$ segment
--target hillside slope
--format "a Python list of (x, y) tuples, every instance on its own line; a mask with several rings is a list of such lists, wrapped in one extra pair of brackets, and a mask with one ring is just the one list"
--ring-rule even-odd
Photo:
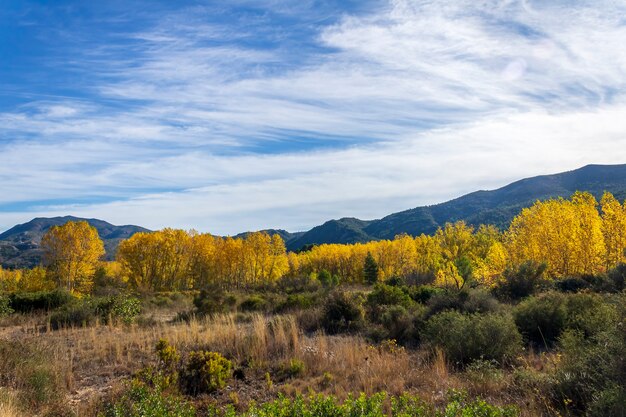
[(129, 237), (138, 232), (145, 232), (150, 231), (142, 227), (131, 225), (116, 226), (104, 221), (96, 219), (86, 219), (70, 216), (49, 218), (36, 218), (26, 223), (17, 225), (10, 229), (0, 234), (0, 264), (4, 267), (10, 268), (31, 267), (39, 264), (41, 257), (40, 243), (43, 236), (52, 226), (64, 224), (69, 221), (86, 221), (97, 229), (100, 237), (103, 240), (106, 252), (106, 259), (113, 259), (115, 252), (120, 241)]
[(389, 215), (381, 219), (365, 222), (354, 218), (348, 227), (349, 233), (342, 227), (324, 227), (332, 222), (342, 222), (342, 220), (332, 220), (305, 233), (297, 239), (287, 242), (288, 249), (296, 250), (307, 244), (334, 243), (350, 243), (381, 239), (391, 239), (398, 234), (405, 233), (412, 235), (431, 234), (446, 223), (463, 220), (470, 224), (493, 224), (501, 228), (507, 227), (511, 220), (525, 207), (531, 206), (535, 201), (558, 197), (568, 197), (577, 191), (589, 191), (599, 199), (605, 190), (611, 192), (622, 201), (626, 196), (626, 164), (624, 165), (588, 165), (579, 169), (557, 174), (540, 176), (524, 179), (492, 191), (477, 191), (446, 202), (430, 206), (419, 207)]
[[(281, 235), (289, 250), (297, 250), (311, 244), (334, 243), (352, 243), (391, 238), (404, 232), (410, 235), (431, 234), (446, 223), (463, 220), (472, 225), (492, 224), (505, 229), (512, 219), (525, 207), (531, 206), (535, 201), (558, 197), (570, 197), (575, 191), (589, 191), (599, 199), (604, 191), (609, 191), (621, 200), (626, 199), (626, 164), (620, 165), (589, 165), (573, 171), (524, 179), (492, 191), (477, 191), (446, 202), (430, 206), (418, 207), (389, 215), (378, 220), (366, 221), (354, 218), (345, 218), (328, 221), (305, 232), (292, 233), (278, 229), (269, 229), (264, 232)], [(86, 220), (96, 228), (105, 243), (108, 259), (112, 259), (120, 240), (130, 237), (134, 233), (148, 230), (138, 226), (115, 226), (102, 220), (67, 217), (37, 218), (27, 223), (16, 226), (0, 235), (0, 264), (6, 267), (25, 267), (39, 264), (41, 255), (39, 244), (44, 233), (53, 225), (59, 225), (71, 220)], [(235, 237), (245, 237), (248, 231)]]

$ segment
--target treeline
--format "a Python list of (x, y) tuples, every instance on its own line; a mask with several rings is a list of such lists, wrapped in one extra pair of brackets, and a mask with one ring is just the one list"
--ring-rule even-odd
[[(271, 284), (282, 278), (303, 276), (350, 283), (374, 282), (396, 278), (460, 289), (471, 281), (488, 286), (495, 286), (506, 276), (506, 272), (528, 262), (544, 265), (545, 276), (552, 278), (597, 274), (605, 272), (625, 261), (626, 237), (626, 204), (621, 204), (609, 193), (605, 193), (599, 204), (591, 194), (577, 192), (569, 199), (555, 199), (539, 202), (521, 212), (512, 222), (508, 230), (502, 232), (492, 226), (471, 227), (462, 221), (446, 225), (434, 234), (415, 237), (400, 235), (394, 239), (353, 244), (323, 244), (299, 253), (287, 252), (280, 236), (258, 232), (249, 234), (244, 238), (218, 237), (208, 234), (171, 229), (150, 233), (139, 233), (120, 243), (115, 263), (94, 265), (94, 254), (101, 255), (100, 245), (82, 243), (74, 235), (93, 240), (93, 234), (82, 229), (91, 227), (85, 223), (80, 227), (73, 225), (73, 233), (61, 233), (64, 226), (52, 228), (44, 240), (45, 270), (38, 268), (31, 271), (0, 271), (0, 289), (45, 287), (55, 283), (70, 290), (86, 292), (95, 281), (108, 277), (123, 281), (134, 288), (160, 291), (169, 290), (201, 289), (210, 286), (239, 288)], [(78, 256), (79, 248), (90, 248), (90, 256)]]

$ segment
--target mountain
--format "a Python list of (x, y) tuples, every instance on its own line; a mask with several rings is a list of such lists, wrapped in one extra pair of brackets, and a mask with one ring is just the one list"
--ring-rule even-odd
[(69, 221), (86, 221), (98, 230), (99, 236), (103, 240), (106, 252), (105, 258), (109, 260), (113, 259), (118, 245), (121, 240), (128, 238), (138, 232), (148, 232), (149, 230), (138, 226), (128, 225), (116, 226), (104, 221), (96, 219), (86, 219), (70, 216), (49, 218), (36, 218), (26, 223), (17, 225), (10, 229), (0, 234), (0, 264), (5, 267), (31, 267), (39, 264), (41, 257), (40, 243), (43, 236), (52, 226), (62, 225)]
[[(368, 221), (352, 218), (344, 218), (328, 221), (305, 232), (292, 233), (279, 229), (267, 229), (263, 231), (272, 235), (277, 234), (283, 238), (289, 250), (297, 250), (310, 245), (328, 243), (353, 243), (392, 238), (403, 232), (412, 235), (431, 234), (446, 223), (463, 220), (472, 225), (493, 224), (501, 228), (506, 228), (515, 215), (538, 200), (560, 197), (569, 198), (575, 191), (588, 191), (599, 199), (605, 191), (611, 192), (620, 200), (626, 199), (626, 164), (620, 165), (588, 165), (576, 170), (550, 175), (545, 175), (524, 179), (495, 190), (474, 192), (440, 204), (418, 207), (389, 215), (380, 219)], [(138, 226), (115, 226), (101, 220), (67, 217), (37, 218), (27, 223), (16, 226), (0, 235), (0, 265), (7, 267), (25, 267), (39, 264), (41, 255), (39, 244), (44, 233), (53, 225), (60, 225), (71, 220), (86, 220), (97, 229), (105, 244), (108, 259), (112, 259), (119, 242), (135, 233), (149, 231)], [(251, 232), (245, 232), (234, 237), (244, 237)]]
[[(292, 233), (282, 229), (264, 229), (257, 232), (267, 233), (271, 236), (275, 235), (279, 235), (285, 242), (295, 240), (306, 232), (298, 232)], [(237, 238), (246, 238), (250, 234), (254, 232), (242, 232), (232, 237)]]
[(446, 223), (463, 220), (472, 225), (492, 224), (505, 229), (516, 214), (523, 208), (531, 206), (535, 201), (558, 197), (570, 197), (575, 191), (588, 191), (599, 199), (605, 190), (611, 192), (620, 200), (626, 199), (626, 164), (624, 165), (588, 165), (579, 169), (558, 174), (538, 176), (521, 180), (492, 191), (477, 191), (446, 202), (430, 206), (419, 207), (389, 215), (378, 220), (366, 221), (351, 219), (332, 220), (305, 233), (298, 238), (287, 242), (287, 247), (291, 250), (297, 250), (305, 245), (327, 243), (351, 243), (382, 239), (391, 239), (398, 234), (405, 233), (412, 235), (431, 234)]

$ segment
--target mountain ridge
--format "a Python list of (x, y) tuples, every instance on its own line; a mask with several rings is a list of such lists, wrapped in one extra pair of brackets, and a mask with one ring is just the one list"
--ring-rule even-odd
[[(266, 229), (260, 231), (280, 235), (284, 240), (288, 250), (295, 251), (318, 244), (329, 243), (353, 243), (392, 238), (399, 234), (405, 233), (414, 236), (424, 233), (431, 234), (446, 223), (463, 220), (472, 225), (493, 224), (500, 228), (506, 228), (510, 222), (523, 208), (531, 206), (535, 201), (561, 197), (570, 197), (575, 191), (588, 191), (598, 198), (607, 190), (623, 201), (626, 197), (626, 164), (614, 165), (591, 164), (574, 170), (554, 174), (542, 175), (518, 180), (494, 190), (479, 190), (442, 203), (417, 207), (391, 214), (375, 220), (363, 220), (351, 217), (329, 220), (305, 232), (290, 232), (280, 229)], [(118, 242), (137, 232), (149, 230), (139, 226), (130, 225), (116, 226), (99, 219), (86, 219), (70, 216), (49, 218), (35, 218), (29, 222), (17, 225), (0, 234), (0, 265), (11, 267), (33, 266), (38, 264), (41, 254), (38, 246), (44, 232), (53, 225), (62, 224), (70, 220), (86, 220), (96, 228), (104, 242), (108, 259), (113, 259)], [(246, 237), (250, 232), (243, 232), (233, 237)]]

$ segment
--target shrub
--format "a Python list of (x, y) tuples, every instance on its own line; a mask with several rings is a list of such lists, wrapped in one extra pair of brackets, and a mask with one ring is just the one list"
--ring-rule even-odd
[(428, 317), (447, 310), (453, 310), (462, 311), (464, 302), (465, 302), (468, 296), (467, 290), (457, 291), (445, 290), (445, 291), (433, 294), (427, 304), (429, 309), (428, 312)]
[(410, 287), (409, 296), (415, 301), (421, 303), (427, 303), (434, 295), (443, 293), (445, 291), (442, 288), (425, 285), (419, 285), (421, 286)]
[(323, 307), (322, 320), (321, 325), (328, 333), (333, 334), (358, 330), (361, 326), (363, 321), (364, 313), (360, 303), (354, 297), (350, 297), (347, 293), (338, 291), (331, 294), (328, 298)]
[(231, 378), (232, 374), (232, 362), (216, 352), (202, 351), (191, 352), (184, 367), (181, 371), (179, 378), (183, 391), (190, 395), (195, 395), (214, 392), (224, 387), (227, 380)]
[(4, 316), (7, 316), (13, 313), (14, 311), (10, 304), (10, 300), (9, 297), (0, 294), (0, 318)]
[(261, 296), (256, 294), (248, 297), (240, 304), (239, 308), (243, 311), (257, 311), (264, 310), (266, 305), (265, 299)]
[(510, 315), (494, 314), (465, 314), (455, 311), (445, 311), (430, 318), (427, 323), (425, 331), (424, 340), (434, 346), (440, 347), (445, 353), (447, 357), (459, 364), (465, 364), (477, 359), (495, 360), (501, 363), (512, 360), (520, 352), (522, 339)]
[(291, 359), (285, 369), (286, 373), (289, 377), (295, 377), (301, 375), (305, 372), (306, 366), (305, 368), (305, 364), (302, 360), (296, 359)]
[(224, 312), (232, 309), (236, 303), (236, 298), (226, 293), (219, 287), (215, 286), (215, 287), (208, 288), (201, 290), (199, 294), (194, 298), (193, 303), (196, 308), (197, 315), (210, 315)]
[(85, 327), (94, 324), (98, 316), (94, 304), (88, 301), (67, 306), (51, 315), (49, 319), (50, 325), (52, 329), (57, 330), (64, 327)]
[(209, 410), (209, 416), (214, 417), (218, 416), (239, 417), (250, 416), (261, 417), (294, 416), (325, 417), (329, 416), (336, 417), (424, 417), (428, 416), (445, 417), (473, 416), (480, 417), (513, 417), (519, 415), (517, 408), (510, 406), (501, 407), (492, 405), (480, 399), (469, 399), (465, 393), (454, 392), (449, 395), (448, 403), (444, 411), (439, 412), (418, 397), (405, 394), (398, 396), (389, 396), (384, 392), (368, 396), (363, 393), (356, 397), (350, 395), (342, 403), (332, 396), (315, 395), (305, 398), (299, 395), (292, 399), (281, 395), (276, 400), (262, 404), (253, 404), (246, 410), (239, 414), (231, 406), (224, 414), (214, 407)]
[(619, 292), (623, 291), (626, 287), (626, 263), (620, 263), (614, 268), (608, 271), (607, 275), (612, 284), (614, 292)]
[(16, 312), (25, 313), (36, 311), (49, 311), (68, 305), (76, 299), (68, 292), (61, 289), (57, 289), (52, 291), (45, 291), (26, 293), (15, 293), (10, 296), (11, 306)]
[(320, 283), (314, 276), (304, 275), (299, 276), (285, 276), (280, 279), (277, 283), (277, 288), (282, 292), (289, 294), (307, 292), (317, 292), (320, 288)]
[(538, 346), (543, 346), (547, 347), (553, 345), (565, 327), (567, 318), (567, 309), (564, 295), (553, 292), (549, 292), (536, 297), (527, 299), (520, 303), (514, 310), (515, 321), (520, 331), (528, 341)]
[(480, 289), (475, 289), (468, 291), (467, 297), (465, 298), (461, 307), (462, 311), (469, 313), (479, 313), (496, 312), (501, 309), (501, 305), (488, 291)]
[(597, 294), (588, 293), (570, 294), (566, 299), (567, 318), (565, 324), (566, 328), (581, 331), (584, 337), (589, 337), (608, 329), (616, 323), (617, 319), (617, 311), (614, 306), (606, 302), (603, 297)]
[(525, 300), (516, 307), (514, 311), (516, 323), (524, 336), (531, 342), (538, 346), (552, 346), (565, 329), (572, 329), (581, 331), (585, 337), (601, 332), (614, 323), (617, 312), (613, 306), (605, 302), (601, 295), (595, 294), (581, 293), (565, 295), (559, 293), (551, 292)]
[(284, 301), (278, 304), (274, 310), (275, 312), (280, 313), (297, 310), (302, 310), (311, 308), (316, 305), (318, 296), (314, 293), (310, 294), (289, 294)]
[(555, 376), (556, 381), (553, 387), (552, 391), (556, 404), (562, 405), (566, 404), (569, 411), (579, 414), (588, 411), (588, 415), (618, 415), (616, 411), (622, 412), (625, 395), (623, 382), (626, 376), (626, 332), (623, 327), (626, 322), (626, 303), (624, 303), (624, 295), (620, 295), (617, 300), (618, 311), (614, 311), (615, 315), (613, 323), (605, 323), (604, 328), (587, 336), (581, 329), (567, 329), (559, 339), (561, 361)]
[(505, 271), (503, 275), (503, 280), (494, 288), (494, 292), (498, 297), (509, 300), (518, 300), (529, 296), (535, 293), (542, 287), (546, 285), (546, 281), (544, 278), (544, 273), (547, 267), (546, 263), (540, 263), (533, 261), (527, 261), (515, 268), (510, 268)]
[(106, 406), (104, 413), (99, 414), (99, 417), (193, 417), (197, 415), (194, 407), (183, 399), (178, 397), (164, 394), (159, 388), (152, 388), (134, 379), (130, 384), (126, 393), (116, 401)]
[(96, 301), (96, 310), (99, 315), (104, 321), (108, 321), (110, 319), (119, 320), (125, 324), (131, 324), (141, 312), (141, 303), (138, 298), (126, 295), (119, 295), (117, 296), (107, 297)]
[(374, 317), (379, 314), (380, 306), (395, 306), (393, 305), (401, 306), (408, 309), (413, 303), (412, 299), (409, 296), (402, 288), (383, 284), (376, 284), (373, 291), (368, 294), (366, 303)]

